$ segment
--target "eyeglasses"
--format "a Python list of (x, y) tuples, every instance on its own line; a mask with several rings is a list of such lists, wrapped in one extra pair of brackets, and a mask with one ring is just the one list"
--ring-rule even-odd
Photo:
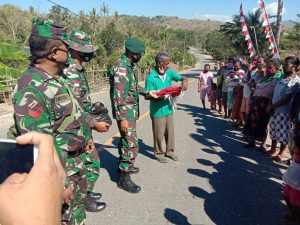
[(68, 49), (58, 48), (57, 47), (58, 50), (68, 53)]
[(58, 48), (55, 49), (68, 53), (69, 52), (68, 49)]

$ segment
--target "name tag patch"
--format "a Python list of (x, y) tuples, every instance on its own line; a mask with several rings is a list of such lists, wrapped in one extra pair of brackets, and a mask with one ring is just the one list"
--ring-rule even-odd
[(58, 104), (59, 104), (66, 101), (70, 101), (70, 96), (67, 94), (60, 94), (62, 95), (55, 96), (55, 103)]

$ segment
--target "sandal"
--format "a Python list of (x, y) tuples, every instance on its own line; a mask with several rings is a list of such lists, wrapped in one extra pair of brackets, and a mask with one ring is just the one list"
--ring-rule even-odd
[(168, 163), (168, 160), (164, 157), (156, 157), (156, 160), (161, 163)]
[(174, 161), (178, 161), (178, 157), (173, 153), (165, 156), (173, 160)]
[(271, 157), (273, 157), (277, 156), (277, 151), (275, 150), (271, 150), (264, 152), (264, 155)]
[(290, 164), (290, 160), (288, 159), (285, 160), (284, 157), (283, 157), (279, 155), (274, 156), (276, 157), (272, 157), (272, 158), (275, 162), (280, 164), (283, 165), (289, 165)]

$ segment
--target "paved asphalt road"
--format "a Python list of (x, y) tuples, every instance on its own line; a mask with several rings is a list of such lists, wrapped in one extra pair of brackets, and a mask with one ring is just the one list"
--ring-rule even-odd
[[(140, 173), (132, 175), (132, 179), (143, 188), (139, 194), (131, 194), (119, 189), (116, 184), (118, 178), (117, 167), (118, 157), (116, 148), (118, 141), (117, 128), (115, 122), (108, 133), (94, 135), (96, 142), (100, 144), (105, 144), (105, 148), (100, 148), (101, 166), (101, 179), (96, 183), (95, 191), (103, 193), (102, 201), (107, 202), (107, 208), (101, 213), (88, 213), (86, 225), (162, 225), (169, 224), (186, 225), (190, 224), (205, 225), (215, 224), (222, 225), (280, 225), (282, 216), (287, 210), (281, 198), (280, 193), (282, 186), (280, 182), (283, 167), (275, 164), (255, 150), (249, 150), (242, 147), (244, 143), (238, 131), (234, 130), (231, 124), (217, 115), (204, 110), (200, 106), (200, 102), (196, 87), (199, 70), (208, 59), (205, 55), (200, 54), (201, 62), (195, 70), (191, 70), (183, 74), (189, 79), (189, 89), (178, 103), (178, 108), (174, 114), (176, 137), (176, 154), (180, 157), (178, 162), (170, 161), (164, 165), (154, 160), (152, 150), (153, 144), (152, 140), (151, 121), (148, 114), (148, 102), (141, 100), (141, 111), (142, 117), (137, 126), (140, 150), (135, 164), (140, 168)], [(110, 106), (108, 92), (104, 92), (93, 95), (94, 100), (101, 101)], [(3, 125), (0, 136), (4, 136), (7, 125)]]

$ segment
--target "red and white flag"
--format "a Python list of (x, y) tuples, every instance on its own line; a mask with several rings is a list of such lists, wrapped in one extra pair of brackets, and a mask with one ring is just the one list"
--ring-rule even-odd
[(240, 8), (240, 15), (242, 30), (243, 33), (245, 38), (245, 41), (247, 41), (248, 49), (248, 51), (250, 55), (250, 57), (254, 56), (256, 53), (250, 36), (249, 33), (246, 23), (245, 16), (244, 18), (243, 7), (241, 3)]
[(263, 13), (261, 17), (262, 23), (263, 28), (264, 26), (264, 31), (266, 34), (266, 39), (268, 39), (269, 47), (269, 48), (273, 54), (273, 58), (279, 58), (278, 48), (275, 40), (273, 31), (268, 19), (268, 15), (266, 11), (265, 4), (263, 0), (259, 0), (259, 6)]

